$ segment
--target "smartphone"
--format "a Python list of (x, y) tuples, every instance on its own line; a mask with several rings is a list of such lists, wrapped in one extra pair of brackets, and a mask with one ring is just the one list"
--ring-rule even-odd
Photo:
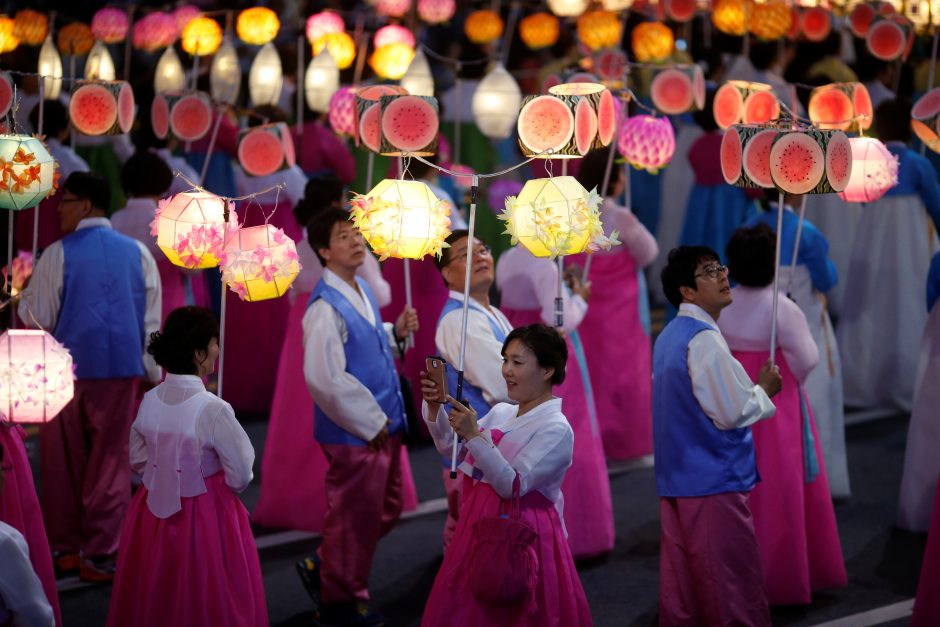
[(438, 402), (444, 403), (448, 393), (447, 386), (447, 378), (445, 366), (447, 362), (440, 356), (434, 355), (426, 358), (426, 370), (431, 378), (437, 384), (440, 395)]

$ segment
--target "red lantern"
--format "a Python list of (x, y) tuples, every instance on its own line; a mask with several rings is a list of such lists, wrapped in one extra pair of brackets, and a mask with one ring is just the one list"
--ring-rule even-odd
[(355, 89), (352, 87), (342, 87), (331, 96), (329, 104), (329, 119), (330, 125), (334, 132), (340, 135), (353, 136), (356, 131), (356, 110)]
[(245, 172), (251, 176), (266, 176), (282, 169), (293, 167), (297, 161), (292, 138), (288, 126), (284, 123), (275, 123), (256, 127), (242, 131), (239, 141), (237, 153), (239, 162)]
[(751, 124), (762, 124), (777, 118), (780, 113), (780, 106), (771, 86), (763, 83), (756, 83), (744, 81), (728, 81), (716, 91), (713, 106), (713, 111), (716, 123), (722, 129), (738, 123)]
[(940, 87), (933, 89), (920, 98), (913, 107), (911, 113), (911, 123), (912, 129), (921, 141), (929, 148), (935, 152), (940, 153)]

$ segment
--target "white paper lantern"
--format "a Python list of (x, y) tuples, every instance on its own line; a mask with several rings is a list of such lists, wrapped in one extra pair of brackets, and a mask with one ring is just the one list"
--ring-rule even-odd
[(159, 60), (155, 71), (154, 82), (154, 90), (156, 94), (172, 91), (180, 91), (185, 89), (186, 85), (186, 79), (183, 67), (173, 45), (167, 47)]
[(154, 220), (151, 224), (151, 233), (156, 239), (157, 245), (174, 265), (194, 269), (212, 268), (218, 265), (227, 241), (234, 236), (239, 227), (233, 203), (211, 193), (191, 191), (178, 194), (158, 202)]
[(551, 12), (560, 17), (571, 17), (578, 16), (586, 10), (589, 4), (589, 0), (547, 0), (548, 7)]
[(45, 99), (54, 100), (58, 99), (61, 92), (63, 71), (62, 60), (51, 34), (46, 37), (46, 38), (40, 50), (38, 66), (38, 72), (41, 76), (48, 77), (43, 79), (44, 85), (44, 95)]
[(522, 98), (520, 87), (502, 64), (498, 63), (482, 80), (475, 91), (472, 102), (472, 109), (475, 120), (482, 133), (488, 137), (497, 139), (509, 137), (515, 124)]
[(84, 77), (88, 79), (115, 80), (116, 76), (113, 60), (106, 46), (100, 41), (96, 41), (91, 50), (85, 62)]
[(400, 85), (412, 95), (427, 96), (434, 96), (434, 83), (431, 69), (423, 50), (418, 49), (407, 70), (400, 80)]
[(20, 134), (14, 135), (0, 135), (0, 208), (18, 211), (36, 206), (51, 193), (54, 185), (55, 163), (44, 144), (34, 137)]
[(339, 69), (328, 48), (324, 47), (319, 54), (311, 60), (305, 75), (305, 94), (308, 106), (312, 111), (323, 113), (328, 111), (330, 99), (339, 88)]
[(210, 88), (213, 99), (222, 103), (232, 104), (236, 101), (239, 93), (242, 75), (237, 54), (230, 40), (227, 37), (214, 56), (210, 69)]
[(50, 421), (67, 405), (74, 395), (74, 379), (72, 358), (68, 350), (51, 335), (43, 330), (12, 329), (0, 335), (0, 409), (12, 423), (44, 423)]
[(276, 105), (279, 101), (283, 80), (282, 67), (278, 53), (273, 43), (268, 43), (261, 48), (252, 63), (249, 74), (249, 95), (253, 106)]

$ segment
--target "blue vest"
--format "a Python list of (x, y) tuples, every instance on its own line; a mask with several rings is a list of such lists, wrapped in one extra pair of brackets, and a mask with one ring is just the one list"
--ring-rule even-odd
[[(375, 298), (365, 282), (357, 277), (357, 281), (374, 313), (376, 324), (372, 325), (356, 309), (341, 292), (330, 286), (321, 278), (311, 295), (308, 305), (322, 298), (336, 310), (344, 321), (348, 336), (344, 346), (346, 361), (346, 371), (352, 375), (368, 389), (390, 421), (389, 433), (394, 435), (405, 428), (404, 403), (401, 394), (400, 382)], [(355, 446), (365, 446), (367, 442), (350, 433), (338, 425), (315, 404), (314, 420), (316, 440), (323, 444), (341, 444)]]
[(141, 252), (136, 241), (106, 227), (100, 226), (80, 229), (62, 239), (64, 259), (62, 301), (54, 333), (55, 337), (69, 349), (75, 364), (77, 379), (105, 379), (143, 376), (144, 372), (142, 357), (145, 338), (146, 289), (141, 262)]
[(712, 327), (689, 316), (678, 316), (663, 329), (655, 344), (653, 354), (653, 427), (657, 492), (662, 497), (697, 497), (732, 492), (749, 492), (758, 480), (752, 435), (749, 427), (721, 431), (704, 412), (695, 397), (688, 369), (688, 345), (695, 335)]

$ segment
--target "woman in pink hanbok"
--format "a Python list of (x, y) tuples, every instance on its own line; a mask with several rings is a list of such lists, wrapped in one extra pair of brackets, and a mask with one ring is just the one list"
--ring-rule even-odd
[(231, 405), (205, 390), (202, 378), (214, 371), (219, 351), (217, 321), (209, 310), (188, 306), (171, 312), (161, 333), (155, 333), (147, 350), (168, 373), (164, 382), (146, 394), (131, 430), (130, 461), (133, 470), (143, 476), (143, 486), (138, 490), (125, 518), (107, 625), (115, 627), (130, 625), (137, 627), (225, 625), (229, 627), (266, 627), (268, 618), (259, 558), (246, 510), (237, 495), (251, 482), (254, 453), (249, 437), (237, 421)]
[[(782, 390), (774, 399), (777, 410), (774, 418), (752, 426), (758, 472), (762, 478), (751, 494), (750, 500), (769, 604), (774, 605), (809, 604), (813, 591), (846, 586), (847, 577), (817, 430), (801, 384), (819, 361), (818, 351), (805, 317), (798, 305), (781, 293), (778, 303), (775, 359), (783, 379)], [(771, 332), (775, 236), (768, 226), (761, 224), (754, 227), (737, 229), (726, 250), (732, 278), (737, 284), (733, 291), (733, 302), (722, 313), (718, 326), (734, 356), (755, 381), (761, 366), (768, 360)]]

